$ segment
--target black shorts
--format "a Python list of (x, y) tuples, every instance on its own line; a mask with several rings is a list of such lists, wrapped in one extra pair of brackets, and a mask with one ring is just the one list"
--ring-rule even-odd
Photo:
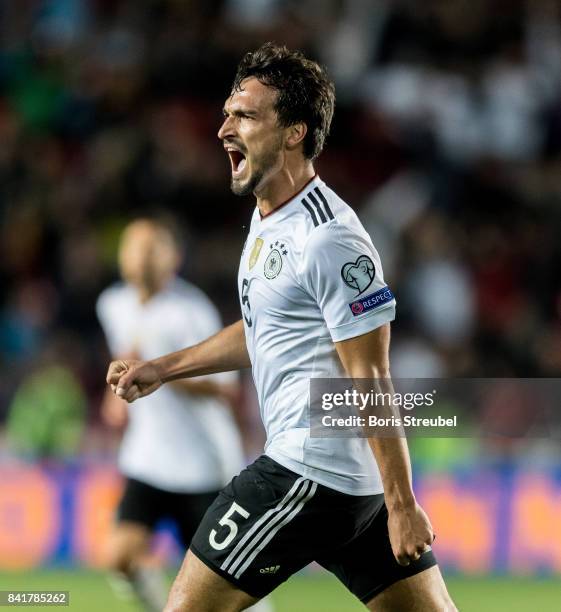
[(117, 515), (118, 522), (127, 521), (142, 524), (152, 531), (158, 521), (164, 518), (171, 518), (176, 522), (181, 542), (186, 549), (207, 509), (216, 497), (217, 492), (194, 494), (169, 492), (131, 478), (127, 478), (123, 495), (118, 508)]
[(190, 550), (206, 565), (245, 592), (255, 597), (262, 597), (314, 560), (336, 575), (352, 593), (365, 603), (393, 583), (416, 574), (436, 564), (432, 551), (428, 551), (407, 567), (400, 566), (394, 558), (389, 541), (386, 510), (383, 495), (355, 496), (344, 494), (311, 481), (285, 468), (264, 455), (244, 470), (219, 494), (206, 513), (191, 543)]

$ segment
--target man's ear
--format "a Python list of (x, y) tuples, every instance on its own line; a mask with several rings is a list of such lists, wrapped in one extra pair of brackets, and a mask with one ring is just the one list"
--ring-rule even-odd
[(300, 122), (286, 128), (286, 141), (285, 139), (286, 146), (289, 150), (293, 150), (297, 148), (303, 141), (307, 133), (307, 126), (304, 122)]

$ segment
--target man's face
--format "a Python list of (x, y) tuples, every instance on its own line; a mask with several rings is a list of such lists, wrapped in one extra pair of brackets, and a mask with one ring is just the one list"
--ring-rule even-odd
[(278, 125), (278, 118), (274, 108), (277, 93), (254, 78), (243, 80), (241, 91), (234, 91), (227, 100), (224, 107), (225, 120), (217, 135), (222, 141), (231, 161), (231, 189), (237, 195), (246, 195), (261, 190), (268, 180), (283, 167), (284, 157), (284, 129)]
[(178, 255), (172, 239), (165, 231), (148, 222), (140, 221), (131, 224), (125, 231), (121, 240), (119, 255), (119, 261), (122, 278), (139, 289), (154, 294), (162, 288), (175, 272), (178, 262)]

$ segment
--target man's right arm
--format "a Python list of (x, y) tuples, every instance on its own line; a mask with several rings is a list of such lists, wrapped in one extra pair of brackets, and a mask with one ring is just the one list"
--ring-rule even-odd
[(107, 382), (118, 396), (130, 402), (153, 392), (164, 383), (182, 378), (187, 378), (216, 373), (241, 369), (251, 365), (246, 345), (243, 321), (239, 320), (197, 345), (146, 362), (133, 360), (119, 360), (111, 363), (107, 375)]

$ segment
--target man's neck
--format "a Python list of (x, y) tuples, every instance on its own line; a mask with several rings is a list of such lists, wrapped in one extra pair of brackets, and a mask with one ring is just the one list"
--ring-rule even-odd
[(144, 305), (157, 293), (157, 290), (144, 287), (137, 287), (137, 292), (139, 299), (140, 303)]
[(262, 217), (267, 215), (274, 211), (278, 207), (292, 199), (316, 175), (311, 161), (291, 169), (285, 168), (269, 181), (263, 190), (255, 193), (259, 210)]
[(155, 287), (151, 287), (144, 285), (140, 285), (135, 286), (137, 293), (140, 303), (144, 305), (148, 302), (158, 294), (162, 292), (167, 286), (171, 279), (167, 279), (166, 281), (162, 283)]

